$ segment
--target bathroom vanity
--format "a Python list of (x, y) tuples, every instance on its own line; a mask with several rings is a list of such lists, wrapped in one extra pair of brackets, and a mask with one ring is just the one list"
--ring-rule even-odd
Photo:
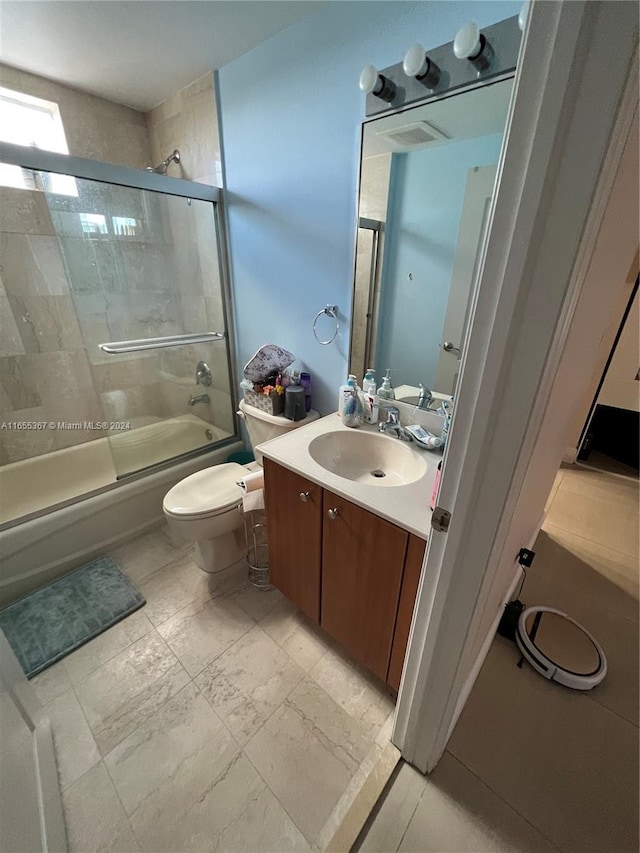
[(378, 434), (374, 427), (351, 430), (343, 426), (337, 415), (330, 415), (292, 434), (260, 446), (264, 463), (271, 582), (354, 658), (397, 691), (399, 685), (430, 522), (429, 499), (440, 455), (421, 450), (391, 437)]

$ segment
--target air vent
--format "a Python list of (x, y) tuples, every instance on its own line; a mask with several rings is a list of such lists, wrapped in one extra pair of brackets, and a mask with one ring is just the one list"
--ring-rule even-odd
[(421, 121), (383, 131), (379, 131), (376, 135), (391, 142), (395, 145), (408, 148), (423, 146), (436, 142), (447, 140), (449, 137), (431, 124), (425, 121)]

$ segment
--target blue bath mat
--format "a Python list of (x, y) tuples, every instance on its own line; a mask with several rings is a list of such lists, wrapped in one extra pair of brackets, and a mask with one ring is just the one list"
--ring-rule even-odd
[(145, 604), (145, 599), (111, 557), (107, 556), (93, 561), (70, 574), (30, 594), (0, 611), (0, 626), (16, 655), (26, 675), (30, 678), (90, 640)]

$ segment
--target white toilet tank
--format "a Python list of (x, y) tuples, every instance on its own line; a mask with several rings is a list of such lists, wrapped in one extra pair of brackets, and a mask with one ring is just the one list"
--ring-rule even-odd
[(303, 420), (295, 421), (290, 420), (281, 415), (272, 415), (246, 403), (244, 400), (240, 400), (238, 413), (244, 420), (246, 424), (252, 449), (257, 462), (262, 465), (262, 455), (254, 449), (257, 445), (280, 436), (291, 430), (305, 425), (319, 418), (319, 413), (311, 409)]

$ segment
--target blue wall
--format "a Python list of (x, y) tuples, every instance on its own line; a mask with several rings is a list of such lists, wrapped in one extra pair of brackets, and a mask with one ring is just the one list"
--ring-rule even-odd
[[(428, 0), (421, 2), (331, 2), (307, 20), (299, 22), (218, 71), (219, 103), (227, 189), (229, 193), (229, 231), (239, 367), (263, 343), (276, 342), (291, 350), (313, 375), (314, 406), (325, 414), (336, 409), (337, 389), (346, 375), (353, 272), (360, 123), (364, 117), (364, 97), (356, 85), (362, 67), (371, 62), (382, 68), (400, 61), (408, 46), (421, 39), (427, 48), (451, 41), (461, 24), (472, 18), (482, 27), (519, 13), (520, 2), (443, 2)], [(326, 303), (340, 306), (341, 328), (335, 343), (322, 347), (312, 337), (312, 318)]]
[(423, 384), (433, 387), (457, 241), (468, 171), (471, 167), (497, 164), (502, 140), (502, 133), (394, 155), (392, 160), (382, 281), (378, 346), (376, 356), (377, 375), (382, 377), (387, 367), (391, 368), (393, 384)]

